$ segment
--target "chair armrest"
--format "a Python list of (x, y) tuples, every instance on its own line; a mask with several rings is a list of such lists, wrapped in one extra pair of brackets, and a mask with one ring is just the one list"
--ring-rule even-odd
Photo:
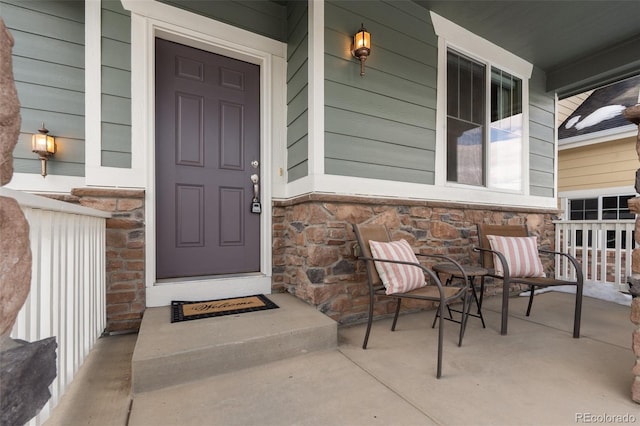
[(361, 256), (357, 258), (360, 260), (367, 261), (382, 262), (389, 263), (402, 264), (419, 267), (426, 274), (435, 282), (440, 291), (442, 297), (444, 297), (443, 286), (437, 275), (433, 271), (421, 264), (412, 262), (395, 260), (379, 258)]
[(575, 270), (578, 283), (582, 284), (584, 279), (583, 276), (583, 272), (580, 264), (575, 257), (567, 253), (563, 252), (555, 251), (544, 249), (538, 249), (539, 253), (563, 256), (567, 258)]
[(464, 279), (464, 283), (468, 283), (468, 277), (464, 269), (461, 264), (449, 256), (436, 254), (416, 254), (417, 257), (430, 257), (443, 259), (450, 263), (454, 264), (456, 267), (461, 273)]
[[(486, 252), (493, 253), (499, 260), (502, 265), (503, 269), (503, 279), (506, 283), (510, 277), (510, 273), (508, 264), (505, 257), (501, 252), (489, 249), (478, 247), (474, 247), (473, 250), (480, 252)], [(495, 264), (494, 267), (495, 270)]]

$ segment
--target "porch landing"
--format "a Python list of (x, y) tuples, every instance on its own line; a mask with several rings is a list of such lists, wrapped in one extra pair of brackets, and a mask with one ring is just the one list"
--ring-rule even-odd
[[(401, 316), (396, 332), (390, 332), (390, 319), (375, 321), (368, 350), (361, 350), (364, 324), (338, 328), (338, 349), (318, 351), (158, 390), (133, 394), (129, 392), (126, 357), (104, 356), (104, 352), (114, 347), (133, 348), (132, 336), (112, 336), (101, 339), (45, 426), (88, 425), (106, 426), (191, 425), (350, 425), (572, 425), (586, 423), (640, 423), (640, 405), (631, 401), (632, 370), (635, 360), (631, 345), (633, 326), (629, 320), (629, 307), (584, 297), (582, 338), (571, 338), (573, 294), (550, 292), (536, 296), (531, 317), (524, 317), (528, 298), (515, 296), (510, 302), (509, 335), (500, 336), (500, 297), (486, 297), (484, 310), (486, 330), (475, 317), (470, 320), (462, 347), (456, 345), (457, 335), (454, 325), (446, 322), (443, 378), (435, 379), (436, 331), (430, 328), (433, 311)], [(263, 327), (258, 316), (254, 316), (253, 328)]]
[(320, 350), (329, 350), (337, 348), (337, 323), (314, 308), (288, 294), (271, 294), (267, 297), (280, 307), (269, 310), (174, 323), (170, 323), (170, 306), (150, 308), (145, 311), (132, 360), (132, 393), (144, 392), (194, 381)]

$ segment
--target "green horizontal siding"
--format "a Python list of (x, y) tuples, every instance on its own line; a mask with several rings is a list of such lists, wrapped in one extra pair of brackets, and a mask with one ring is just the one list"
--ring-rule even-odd
[(299, 95), (300, 91), (307, 90), (308, 84), (308, 61), (305, 60), (300, 68), (292, 76), (287, 83), (287, 103), (291, 102), (293, 98)]
[(435, 151), (435, 129), (425, 129), (424, 127), (407, 125), (407, 124), (391, 120), (387, 120), (382, 118), (376, 118), (375, 122), (380, 125), (372, 126), (372, 117), (360, 113), (338, 109), (333, 107), (327, 106), (325, 109), (325, 120), (332, 122), (332, 131), (337, 134), (348, 135), (353, 133), (353, 129), (358, 129), (358, 137), (375, 141), (381, 141), (404, 146)]
[(0, 12), (2, 12), (3, 19), (6, 17), (5, 12), (5, 5), (13, 5), (45, 15), (58, 17), (67, 20), (83, 23), (84, 21), (84, 7), (79, 7), (78, 3), (82, 3), (79, 1), (68, 1), (40, 0), (2, 0), (0, 3)]
[[(66, 162), (59, 160), (59, 155), (58, 158), (54, 157), (47, 162), (47, 175), (57, 175), (81, 177), (85, 175), (84, 164)], [(41, 174), (41, 164), (40, 160), (34, 161), (16, 157), (14, 160), (14, 172), (16, 173)]]
[(554, 197), (555, 138), (555, 99), (553, 94), (546, 94), (544, 74), (541, 70), (534, 68), (529, 87), (530, 96), (529, 105), (530, 118), (529, 123), (529, 164), (530, 194), (535, 196)]
[[(12, 29), (35, 34), (42, 37), (83, 45), (84, 43), (84, 19), (78, 20), (70, 19), (59, 14), (55, 15), (49, 14), (33, 8), (25, 7), (30, 5), (31, 1), (23, 1), (14, 5), (6, 3), (2, 6), (2, 16), (5, 22), (11, 22)], [(76, 8), (84, 11), (82, 2), (78, 2)], [(66, 2), (56, 1), (50, 1), (54, 4), (57, 3), (61, 4)]]
[(114, 5), (110, 5), (111, 9), (103, 8), (101, 14), (102, 36), (107, 39), (118, 41), (129, 44), (131, 39), (131, 28), (129, 15), (123, 10), (118, 11), (114, 10)]
[[(64, 150), (66, 155), (62, 161), (59, 159), (54, 163), (60, 163), (77, 164), (81, 165), (84, 161), (84, 140), (73, 138), (58, 137), (56, 137), (56, 142), (59, 148), (58, 154)], [(36, 156), (31, 151), (31, 134), (22, 134), (19, 136), (18, 143), (14, 151), (14, 155), (19, 158), (30, 160), (32, 156)], [(39, 167), (40, 162), (35, 160), (34, 165), (39, 166), (33, 170), (37, 170), (39, 174)]]
[(130, 126), (103, 122), (101, 128), (102, 134), (109, 134), (109, 138), (102, 141), (102, 146), (103, 150), (113, 152), (127, 152), (131, 144), (131, 130)]
[[(388, 179), (397, 173), (395, 166), (388, 166), (358, 162), (354, 162), (343, 160), (334, 160), (325, 164), (325, 170), (327, 174), (336, 175), (358, 177), (366, 176), (378, 179)], [(434, 178), (434, 173), (429, 171), (423, 171), (407, 169), (403, 173), (402, 182), (406, 182), (419, 183), (423, 184), (433, 182)]]
[(411, 169), (419, 171), (426, 168), (432, 170), (434, 169), (435, 163), (433, 155), (425, 155), (421, 147), (419, 148), (409, 147), (405, 145), (339, 134), (329, 134), (330, 143), (327, 144), (325, 148), (327, 156), (330, 157), (337, 155), (334, 151), (340, 154), (341, 158), (347, 161), (356, 162), (394, 167), (401, 162), (404, 169)]
[[(325, 9), (325, 173), (430, 184), (434, 183), (437, 80), (437, 41), (427, 10), (407, 1), (326, 1)], [(372, 53), (365, 63), (365, 77), (359, 75), (359, 62), (351, 56), (350, 51), (353, 33), (358, 30), (360, 22), (372, 33)]]
[(288, 164), (287, 163), (288, 168), (292, 168), (304, 163), (307, 161), (308, 141), (307, 135), (293, 144), (288, 149), (289, 154), (287, 158)]
[[(291, 147), (298, 141), (308, 136), (308, 110), (306, 110), (296, 118), (288, 125), (287, 134), (287, 148)], [(307, 157), (307, 153), (304, 156), (305, 160)]]
[(289, 182), (296, 180), (308, 175), (308, 5), (306, 1), (289, 2), (287, 8), (287, 135), (287, 176)]
[(126, 153), (113, 151), (109, 151), (103, 148), (101, 154), (101, 163), (103, 166), (120, 167), (124, 167), (123, 164), (129, 164), (126, 167), (130, 167), (131, 158), (130, 154)]
[(123, 98), (130, 98), (131, 94), (131, 73), (130, 71), (113, 68), (105, 66), (102, 66), (102, 94), (116, 96)]
[(74, 91), (36, 84), (20, 82), (15, 82), (20, 101), (21, 107), (36, 110), (41, 110), (54, 111), (65, 114), (84, 116), (84, 92)]
[(21, 106), (21, 129), (14, 155), (14, 172), (39, 174), (41, 167), (40, 160), (31, 150), (31, 137), (43, 123), (56, 138), (58, 149), (47, 165), (49, 175), (84, 176), (85, 141), (84, 70), (84, 1), (46, 1), (0, 0), (0, 14), (15, 40), (12, 55), (14, 78)]
[(131, 103), (129, 99), (107, 95), (102, 95), (102, 122), (105, 123), (118, 124), (130, 126), (131, 124)]
[[(54, 111), (46, 111), (38, 109), (33, 109), (21, 107), (21, 117), (22, 121), (21, 128), (21, 132), (29, 135), (29, 137), (39, 129), (43, 122), (50, 131), (50, 134), (56, 137), (78, 139), (84, 141), (85, 131), (84, 127), (85, 123), (84, 116), (71, 115)], [(61, 148), (56, 155), (53, 160), (64, 158)]]
[(296, 166), (288, 168), (288, 173), (289, 181), (294, 181), (308, 175), (308, 161), (305, 160), (304, 162)]
[(101, 14), (101, 111), (102, 115), (101, 138), (101, 166), (125, 168), (131, 168), (131, 32), (130, 13), (123, 8), (119, 0), (103, 0)]
[(260, 1), (252, 0), (219, 0), (213, 1), (191, 0), (158, 0), (163, 3), (204, 16), (280, 41), (285, 42), (287, 33), (287, 7), (277, 2), (264, 0)]
[(32, 58), (13, 56), (13, 64), (14, 76), (16, 83), (20, 82), (68, 90), (78, 92), (84, 92), (84, 69), (71, 66), (40, 61)]
[(5, 20), (5, 23), (9, 28), (15, 40), (13, 51), (14, 56), (29, 58), (39, 61), (46, 62), (84, 69), (84, 45), (56, 39), (52, 39), (32, 33), (12, 29), (10, 26), (11, 21)]

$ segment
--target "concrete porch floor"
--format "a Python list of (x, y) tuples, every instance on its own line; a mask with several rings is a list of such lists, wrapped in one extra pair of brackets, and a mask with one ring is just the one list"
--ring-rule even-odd
[(531, 318), (524, 317), (527, 298), (513, 297), (510, 306), (509, 336), (500, 336), (500, 297), (487, 298), (483, 310), (487, 327), (483, 330), (478, 319), (471, 317), (462, 347), (456, 346), (457, 324), (446, 322), (443, 377), (436, 380), (436, 330), (429, 328), (435, 311), (400, 316), (396, 332), (389, 331), (391, 319), (375, 321), (367, 351), (361, 349), (365, 325), (339, 328), (338, 350), (316, 352), (168, 388), (132, 395), (130, 391), (130, 367), (135, 335), (112, 336), (101, 339), (45, 426), (68, 425), (369, 425), (566, 425), (597, 422), (596, 416), (621, 416), (617, 421), (640, 424), (640, 406), (630, 400), (631, 372), (635, 359), (631, 346), (632, 326), (628, 307), (584, 297), (581, 339), (571, 338), (573, 295), (551, 292), (536, 296)]

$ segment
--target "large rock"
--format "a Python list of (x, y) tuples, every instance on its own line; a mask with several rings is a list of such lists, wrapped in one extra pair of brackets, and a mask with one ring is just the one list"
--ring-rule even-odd
[(11, 349), (0, 351), (0, 401), (0, 425), (23, 425), (38, 413), (51, 396), (48, 388), (56, 376), (56, 351), (57, 345), (54, 336), (46, 339), (30, 343), (22, 341), (16, 341), (15, 347)]
[(27, 297), (30, 289), (31, 275), (31, 254), (29, 238), (29, 225), (18, 203), (12, 198), (0, 197), (0, 256), (0, 336), (10, 333), (17, 316)]
[(14, 43), (14, 39), (8, 31), (1, 17), (0, 18), (0, 131), (0, 186), (6, 185), (11, 180), (13, 173), (13, 152), (14, 148), (17, 143), (21, 124), (20, 107), (13, 75), (12, 60), (12, 48)]

